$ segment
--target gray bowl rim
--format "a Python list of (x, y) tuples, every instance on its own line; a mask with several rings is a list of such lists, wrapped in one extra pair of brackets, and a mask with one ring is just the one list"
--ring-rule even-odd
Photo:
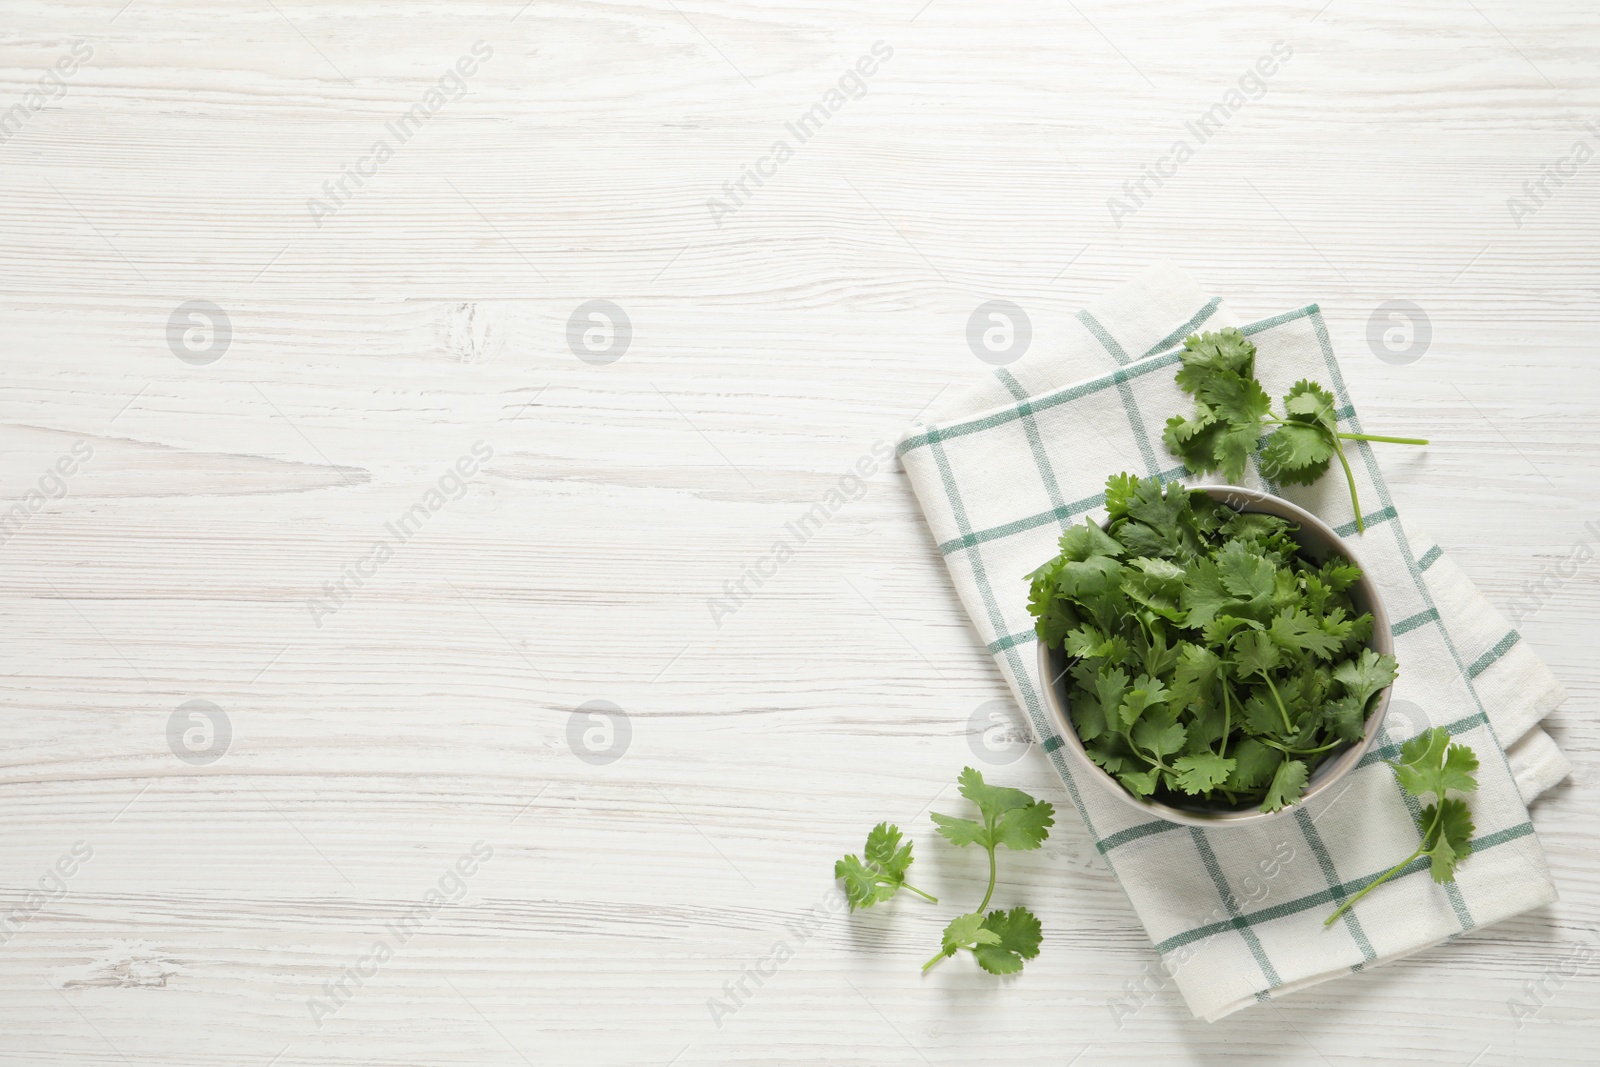
[[(1180, 808), (1133, 795), (1108, 773), (1090, 760), (1072, 724), (1064, 702), (1064, 669), (1057, 673), (1053, 658), (1066, 656), (1064, 651), (1050, 649), (1043, 641), (1038, 641), (1038, 670), (1045, 706), (1062, 742), (1062, 747), (1076, 768), (1146, 816), (1196, 827), (1255, 826), (1292, 813), (1315, 797), (1328, 792), (1357, 766), (1379, 736), (1388, 707), (1392, 686), (1381, 690), (1376, 704), (1366, 720), (1363, 737), (1321, 766), (1298, 803), (1270, 813), (1254, 809), (1242, 811), (1208, 811)], [(1201, 484), (1186, 487), (1192, 491), (1202, 491), (1238, 510), (1274, 514), (1310, 529), (1362, 570), (1357, 585), (1373, 618), (1373, 632), (1367, 646), (1382, 654), (1393, 655), (1393, 638), (1388, 615), (1368, 569), (1344, 538), (1314, 514), (1286, 499), (1259, 490), (1238, 486)]]

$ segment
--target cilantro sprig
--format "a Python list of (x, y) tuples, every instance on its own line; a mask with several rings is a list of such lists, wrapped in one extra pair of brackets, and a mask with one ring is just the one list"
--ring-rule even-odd
[(989, 863), (988, 887), (981, 903), (970, 913), (958, 917), (945, 929), (941, 950), (922, 967), (924, 971), (962, 949), (971, 950), (982, 968), (997, 975), (1021, 971), (1024, 960), (1036, 957), (1041, 936), (1040, 922), (1026, 909), (1018, 906), (1008, 913), (997, 911), (984, 915), (995, 889), (997, 874), (996, 849), (1002, 845), (1017, 852), (1039, 849), (1054, 824), (1054, 807), (1018, 789), (987, 785), (979, 771), (967, 766), (958, 778), (960, 794), (978, 806), (981, 821), (933, 813), (931, 817), (942, 837), (961, 848), (974, 843), (986, 850)]
[(1361, 899), (1423, 855), (1429, 856), (1431, 878), (1439, 884), (1454, 882), (1456, 866), (1471, 853), (1474, 822), (1465, 800), (1447, 796), (1447, 792), (1470, 793), (1478, 788), (1474, 773), (1480, 764), (1471, 747), (1451, 743), (1447, 730), (1435, 727), (1402, 745), (1400, 762), (1388, 761), (1404, 791), (1419, 798), (1432, 794), (1436, 800), (1418, 813), (1416, 820), (1421, 841), (1414, 852), (1341, 905), (1323, 924), (1329, 926)]
[(1059, 555), (1031, 574), (1030, 606), (1040, 640), (1071, 657), (1069, 690), (1071, 722), (1089, 757), (1135, 795), (1191, 805), (1276, 811), (1298, 802), (1317, 767), (1339, 749), (1361, 738), (1373, 700), (1396, 676), (1397, 662), (1366, 647), (1374, 626), (1371, 614), (1357, 612), (1349, 594), (1361, 570), (1336, 554), (1317, 564), (1300, 554), (1293, 524), (1277, 516), (1235, 511), (1204, 493), (1123, 473), (1107, 480), (1107, 528), (1087, 521), (1062, 533)]
[[(1358, 531), (1365, 531), (1355, 480), (1343, 448), (1344, 440), (1426, 445), (1428, 440), (1343, 432), (1338, 429), (1337, 404), (1333, 394), (1316, 382), (1303, 379), (1295, 383), (1283, 399), (1284, 415), (1273, 413), (1270, 398), (1254, 375), (1256, 346), (1237, 329), (1227, 328), (1217, 333), (1208, 332), (1187, 337), (1176, 381), (1182, 390), (1195, 397), (1195, 410), (1189, 417), (1174, 415), (1165, 424), (1163, 443), (1196, 474), (1220, 469), (1228, 482), (1239, 482), (1249, 457), (1260, 446), (1259, 466), (1262, 477), (1281, 483), (1311, 485), (1329, 469), (1332, 459), (1338, 458), (1347, 478)], [(1262, 445), (1260, 439), (1268, 426), (1276, 428)]]
[[(983, 969), (995, 975), (1014, 974), (1039, 953), (1043, 930), (1038, 919), (1024, 906), (984, 913), (995, 891), (997, 880), (996, 848), (1001, 847), (1026, 852), (1040, 847), (1054, 824), (1054, 807), (1017, 789), (988, 785), (977, 770), (967, 766), (958, 778), (960, 793), (979, 807), (980, 820), (932, 814), (941, 836), (960, 847), (975, 843), (986, 850), (990, 864), (987, 891), (977, 909), (952, 919), (943, 932), (940, 951), (921, 968), (925, 972), (941, 960), (969, 950)], [(936, 904), (937, 899), (905, 882), (906, 872), (912, 862), (911, 843), (901, 844), (902, 832), (892, 824), (880, 823), (870, 832), (862, 856), (847, 855), (835, 863), (834, 876), (842, 881), (852, 911), (889, 900), (903, 887)]]
[(924, 973), (941, 960), (954, 955), (964, 949), (972, 952), (980, 966), (989, 973), (1000, 975), (1015, 973), (1023, 969), (1024, 961), (1037, 957), (1042, 939), (1042, 928), (1038, 919), (1024, 907), (1016, 906), (1008, 912), (996, 910), (984, 915), (981, 910), (960, 916), (949, 924), (943, 934), (941, 951), (923, 966)]
[(881, 821), (868, 834), (862, 857), (850, 853), (835, 863), (835, 878), (842, 881), (851, 910), (870, 907), (890, 899), (902, 888), (937, 904), (938, 899), (906, 882), (906, 872), (913, 862), (911, 841), (901, 845), (902, 834), (898, 826)]

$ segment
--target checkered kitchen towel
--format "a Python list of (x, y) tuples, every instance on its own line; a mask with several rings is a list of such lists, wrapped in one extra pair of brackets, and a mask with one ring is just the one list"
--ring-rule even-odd
[[(905, 434), (897, 449), (963, 604), (1193, 1013), (1211, 1021), (1261, 1000), (1398, 958), (1557, 899), (1525, 806), (1571, 769), (1538, 722), (1565, 696), (1552, 674), (1435, 543), (1402, 522), (1368, 443), (1351, 448), (1367, 531), (1357, 536), (1344, 479), (1337, 469), (1309, 488), (1268, 486), (1252, 468), (1243, 482), (1287, 496), (1353, 539), (1390, 612), (1400, 670), (1384, 735), (1342, 788), (1261, 827), (1199, 830), (1144, 818), (1097, 780), (1072, 774), (1042, 703), (1025, 575), (1054, 555), (1063, 526), (1102, 516), (1104, 480), (1122, 470), (1169, 479), (1191, 477), (1160, 441), (1165, 418), (1193, 406), (1173, 381), (1182, 339), (1193, 331), (1237, 326), (1258, 345), (1257, 375), (1275, 398), (1302, 376), (1321, 381), (1337, 394), (1342, 425), (1361, 429), (1316, 305), (1244, 325), (1174, 266), (1156, 265), (1081, 315), (1063, 350), (1038, 354), (994, 375)], [(1396, 758), (1399, 744), (1431, 726), (1443, 726), (1481, 758), (1480, 788), (1470, 799), (1478, 836), (1453, 885), (1435, 885), (1422, 859), (1326, 929), (1322, 921), (1343, 900), (1416, 848), (1415, 801), (1401, 792), (1383, 758)]]

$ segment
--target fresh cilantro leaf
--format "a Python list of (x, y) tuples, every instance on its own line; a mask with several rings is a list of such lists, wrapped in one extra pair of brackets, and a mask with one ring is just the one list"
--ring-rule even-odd
[(906, 872), (912, 862), (912, 843), (901, 844), (902, 834), (897, 826), (882, 821), (869, 832), (862, 858), (850, 854), (835, 862), (835, 878), (843, 881), (847, 899), (852, 910), (869, 907), (890, 899), (903, 887), (935, 903), (937, 899), (906, 883)]
[(1243, 717), (1250, 733), (1257, 736), (1279, 737), (1288, 731), (1288, 727), (1278, 709), (1277, 703), (1271, 699), (1269, 694), (1256, 690), (1248, 696), (1243, 707)]
[(1333, 592), (1343, 592), (1353, 585), (1359, 580), (1361, 573), (1359, 568), (1341, 556), (1331, 556), (1322, 565), (1316, 574)]
[(1286, 484), (1311, 485), (1328, 470), (1336, 448), (1335, 439), (1320, 427), (1291, 422), (1281, 426), (1267, 439), (1260, 456), (1260, 470), (1264, 478)]
[(1075, 730), (1080, 740), (1087, 743), (1105, 735), (1111, 725), (1107, 720), (1105, 711), (1093, 695), (1080, 689), (1070, 699), (1070, 712)]
[(1246, 676), (1254, 674), (1264, 678), (1282, 663), (1282, 651), (1264, 631), (1254, 630), (1243, 634), (1234, 641), (1235, 661), (1241, 673)]
[(1236, 328), (1227, 328), (1217, 333), (1209, 332), (1190, 336), (1185, 340), (1181, 366), (1176, 381), (1184, 391), (1193, 394), (1199, 392), (1213, 375), (1220, 372), (1253, 377), (1256, 347)]
[(988, 847), (989, 839), (988, 831), (984, 825), (972, 820), (932, 813), (931, 818), (936, 825), (939, 833), (953, 844), (960, 847), (975, 843)]
[(1248, 628), (1259, 629), (1260, 625), (1252, 620), (1231, 615), (1225, 615), (1212, 620), (1202, 627), (1203, 638), (1211, 648), (1225, 648), (1230, 638), (1236, 631)]
[(1443, 800), (1448, 789), (1464, 792), (1476, 791), (1477, 783), (1473, 773), (1480, 767), (1475, 753), (1465, 745), (1450, 743), (1450, 735), (1444, 729), (1435, 727), (1402, 745), (1401, 762), (1392, 765), (1403, 789), (1418, 797), (1430, 793)]
[(1160, 772), (1159, 768), (1152, 767), (1147, 770), (1139, 772), (1124, 772), (1117, 775), (1119, 782), (1133, 794), (1139, 797), (1146, 797), (1151, 795), (1155, 790)]
[(972, 950), (981, 945), (997, 945), (1000, 941), (1000, 935), (992, 930), (985, 929), (983, 925), (984, 917), (981, 911), (959, 916), (948, 924), (943, 933), (941, 951), (923, 966), (924, 973), (941, 959), (953, 956), (962, 949)]
[(979, 807), (982, 822), (935, 813), (931, 816), (940, 834), (957, 846), (977, 844), (989, 853), (992, 893), (995, 864), (994, 850), (999, 844), (1015, 850), (1031, 850), (1039, 847), (1053, 824), (1053, 805), (1035, 799), (1021, 790), (987, 785), (979, 771), (966, 767), (958, 778), (961, 794)]
[(1226, 782), (1235, 769), (1237, 762), (1236, 758), (1225, 758), (1210, 750), (1198, 755), (1181, 757), (1175, 761), (1174, 766), (1178, 773), (1176, 780), (1179, 787), (1186, 793), (1193, 795), (1206, 793)]
[(1201, 394), (1216, 418), (1240, 428), (1248, 427), (1259, 437), (1259, 424), (1271, 411), (1271, 399), (1257, 380), (1222, 371), (1203, 384)]
[(1181, 650), (1168, 700), (1169, 707), (1193, 708), (1215, 705), (1221, 701), (1211, 699), (1210, 692), (1224, 679), (1226, 669), (1221, 659), (1209, 649), (1201, 645), (1185, 643)]
[(1113, 733), (1102, 737), (1092, 744), (1086, 744), (1085, 749), (1092, 762), (1106, 770), (1109, 774), (1118, 775), (1136, 766), (1138, 762), (1126, 740), (1120, 733)]
[(1097, 556), (1122, 557), (1124, 547), (1093, 522), (1086, 518), (1083, 524), (1070, 527), (1060, 536), (1059, 543), (1061, 556), (1070, 562), (1081, 562)]
[(1074, 629), (1065, 635), (1062, 645), (1068, 655), (1077, 658), (1093, 658), (1098, 656), (1098, 651), (1106, 642), (1106, 636), (1093, 625), (1085, 624)]
[(1110, 476), (1107, 480), (1105, 488), (1106, 505), (1108, 510), (1108, 521), (1115, 521), (1126, 517), (1128, 513), (1128, 503), (1137, 487), (1140, 480), (1137, 476), (1126, 472), (1122, 472)]
[(1435, 882), (1444, 883), (1453, 882), (1456, 866), (1471, 853), (1474, 823), (1466, 803), (1459, 798), (1448, 798), (1435, 805), (1430, 805), (1419, 814), (1419, 823), (1433, 828), (1424, 842), (1424, 852), (1430, 855), (1430, 872)]
[(1284, 398), (1285, 410), (1291, 419), (1323, 427), (1332, 432), (1337, 432), (1336, 400), (1333, 395), (1317, 383), (1303, 379), (1294, 384)]
[(1167, 723), (1160, 719), (1152, 719), (1137, 723), (1132, 730), (1132, 738), (1135, 745), (1139, 750), (1158, 757), (1168, 755), (1179, 751), (1183, 748), (1186, 738), (1186, 727), (1177, 723)]
[(1177, 415), (1168, 418), (1163, 431), (1163, 442), (1171, 453), (1180, 458), (1187, 468), (1197, 474), (1216, 469), (1222, 465), (1221, 444), (1229, 429), (1227, 424), (1215, 420), (1204, 408), (1204, 404), (1196, 404), (1201, 412), (1189, 420)]
[(1264, 745), (1254, 737), (1249, 737), (1240, 742), (1232, 754), (1236, 765), (1225, 784), (1225, 788), (1236, 791), (1247, 791), (1256, 789), (1270, 781), (1284, 758), (1281, 751)]
[(1185, 616), (1186, 624), (1191, 627), (1202, 627), (1235, 603), (1235, 598), (1223, 584), (1220, 570), (1210, 558), (1202, 558), (1191, 563), (1185, 573), (1185, 583), (1180, 591), (1179, 602)]
[(964, 949), (972, 952), (982, 968), (990, 973), (998, 975), (1015, 973), (1023, 969), (1024, 961), (1037, 957), (1042, 939), (1042, 928), (1037, 918), (1025, 908), (1018, 906), (1007, 912), (996, 910), (985, 916), (981, 910), (957, 917), (944, 930), (940, 952), (923, 966), (924, 972), (941, 960), (952, 956)]
[(1050, 827), (1054, 825), (1053, 806), (1047, 802), (1033, 804), (1009, 811), (998, 823), (994, 832), (995, 843), (1016, 851), (1028, 851), (1038, 849), (1048, 836)]
[(1277, 811), (1299, 801), (1307, 784), (1308, 770), (1305, 763), (1297, 759), (1292, 759), (1280, 764), (1274, 773), (1273, 778), (1261, 807), (1262, 811)]
[(1153, 706), (1165, 704), (1169, 695), (1168, 691), (1159, 679), (1141, 674), (1121, 702), (1120, 711), (1123, 727), (1133, 726), (1147, 709)]
[(1159, 558), (1178, 554), (1181, 544), (1176, 528), (1158, 530), (1142, 522), (1130, 520), (1120, 527), (1118, 535), (1130, 556)]
[(1081, 623), (1071, 601), (1058, 594), (1058, 577), (1062, 561), (1056, 560), (1038, 569), (1030, 576), (1031, 584), (1028, 610), (1036, 619), (1035, 629), (1041, 640), (1054, 649), (1061, 647), (1065, 635)]
[(1058, 593), (1069, 598), (1081, 598), (1104, 592), (1116, 586), (1123, 576), (1123, 566), (1115, 558), (1105, 555), (1096, 555), (1081, 561), (1066, 561), (1055, 575)]
[(1132, 561), (1122, 588), (1126, 595), (1167, 619), (1180, 622), (1184, 617), (1178, 605), (1183, 592), (1185, 572), (1182, 568), (1164, 559), (1140, 558)]
[(978, 945), (973, 952), (981, 967), (990, 974), (1001, 975), (1022, 971), (1025, 962), (1038, 956), (1042, 938), (1042, 929), (1039, 919), (1024, 907), (1016, 906), (1008, 912), (997, 910), (991, 912), (984, 918), (983, 929), (997, 935), (999, 940)]
[(1323, 711), (1325, 724), (1342, 740), (1353, 742), (1358, 740), (1365, 734), (1365, 716), (1363, 706), (1352, 696), (1347, 695), (1324, 704)]
[(1260, 440), (1260, 427), (1253, 424), (1227, 424), (1227, 428), (1217, 436), (1215, 447), (1217, 463), (1227, 481), (1233, 484), (1241, 481), (1250, 456), (1256, 449)]
[(1119, 667), (1102, 667), (1098, 673), (1096, 685), (1096, 692), (1100, 706), (1107, 711), (1107, 719), (1111, 717), (1112, 712), (1121, 709), (1124, 696), (1127, 692), (1129, 680), (1127, 674)]
[(1217, 552), (1215, 560), (1223, 586), (1238, 598), (1246, 600), (1270, 596), (1274, 592), (1276, 569), (1272, 563), (1254, 551), (1243, 540), (1230, 540)]
[(1181, 518), (1190, 511), (1188, 490), (1179, 482), (1162, 483), (1155, 478), (1140, 480), (1133, 494), (1127, 503), (1128, 514), (1130, 518), (1144, 523), (1156, 530), (1170, 529), (1176, 526)]
[(1327, 661), (1342, 646), (1342, 639), (1332, 636), (1323, 629), (1319, 621), (1299, 608), (1285, 608), (1276, 614), (1267, 632), (1274, 643), (1287, 650), (1311, 653), (1321, 660)]
[(1358, 660), (1344, 662), (1333, 671), (1333, 678), (1345, 686), (1345, 692), (1356, 699), (1364, 711), (1371, 697), (1380, 690), (1392, 684), (1397, 675), (1397, 662), (1392, 656), (1365, 649)]

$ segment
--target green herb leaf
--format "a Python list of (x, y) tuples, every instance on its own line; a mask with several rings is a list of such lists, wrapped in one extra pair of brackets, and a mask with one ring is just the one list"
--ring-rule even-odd
[(1252, 736), (1240, 742), (1232, 754), (1236, 765), (1225, 784), (1226, 789), (1237, 791), (1247, 791), (1256, 789), (1270, 781), (1284, 758), (1280, 750), (1266, 746)]
[(1308, 771), (1305, 763), (1297, 759), (1293, 759), (1280, 764), (1274, 773), (1272, 781), (1261, 809), (1267, 811), (1277, 811), (1300, 800), (1307, 782)]
[(1454, 882), (1456, 866), (1471, 853), (1474, 823), (1466, 803), (1460, 798), (1443, 799), (1438, 805), (1430, 805), (1421, 812), (1418, 819), (1421, 825), (1434, 827), (1425, 841), (1423, 851), (1430, 856), (1430, 873), (1435, 882), (1442, 883)]
[(1022, 971), (1025, 962), (1038, 956), (1042, 938), (1042, 928), (1039, 920), (1024, 907), (1018, 906), (1007, 912), (998, 910), (992, 911), (984, 918), (982, 929), (997, 936), (999, 940), (980, 944), (973, 950), (980, 967), (991, 974), (1002, 975)]
[(1320, 427), (1292, 422), (1281, 426), (1267, 439), (1260, 456), (1260, 467), (1263, 478), (1288, 484), (1311, 485), (1328, 470), (1336, 449), (1336, 440)]
[(911, 842), (901, 844), (902, 834), (897, 826), (882, 821), (869, 832), (862, 858), (850, 854), (835, 862), (835, 877), (843, 881), (846, 895), (851, 909), (870, 907), (893, 897), (902, 887), (937, 903), (936, 899), (906, 883), (906, 873), (913, 861)]
[(1207, 793), (1226, 782), (1237, 766), (1237, 758), (1225, 758), (1209, 750), (1199, 755), (1180, 757), (1173, 765), (1178, 772), (1176, 782), (1185, 793), (1192, 795)]
[(1393, 765), (1401, 785), (1408, 792), (1420, 797), (1430, 793), (1443, 800), (1448, 789), (1469, 792), (1476, 790), (1477, 784), (1474, 774), (1479, 766), (1475, 753), (1467, 746), (1450, 743), (1450, 735), (1444, 729), (1435, 727), (1408, 741), (1402, 746), (1400, 763)]
[(1023, 969), (1024, 961), (1037, 957), (1042, 939), (1042, 928), (1037, 918), (1025, 908), (1018, 906), (1008, 912), (996, 910), (985, 916), (981, 911), (959, 916), (948, 925), (943, 933), (941, 951), (923, 967), (925, 971), (941, 959), (953, 956), (960, 950), (971, 951), (982, 968), (992, 974), (1000, 975), (1016, 973)]
[(1365, 649), (1357, 660), (1344, 662), (1333, 671), (1333, 678), (1344, 686), (1346, 692), (1357, 700), (1364, 712), (1371, 697), (1380, 690), (1392, 684), (1397, 675), (1398, 664), (1392, 656)]

